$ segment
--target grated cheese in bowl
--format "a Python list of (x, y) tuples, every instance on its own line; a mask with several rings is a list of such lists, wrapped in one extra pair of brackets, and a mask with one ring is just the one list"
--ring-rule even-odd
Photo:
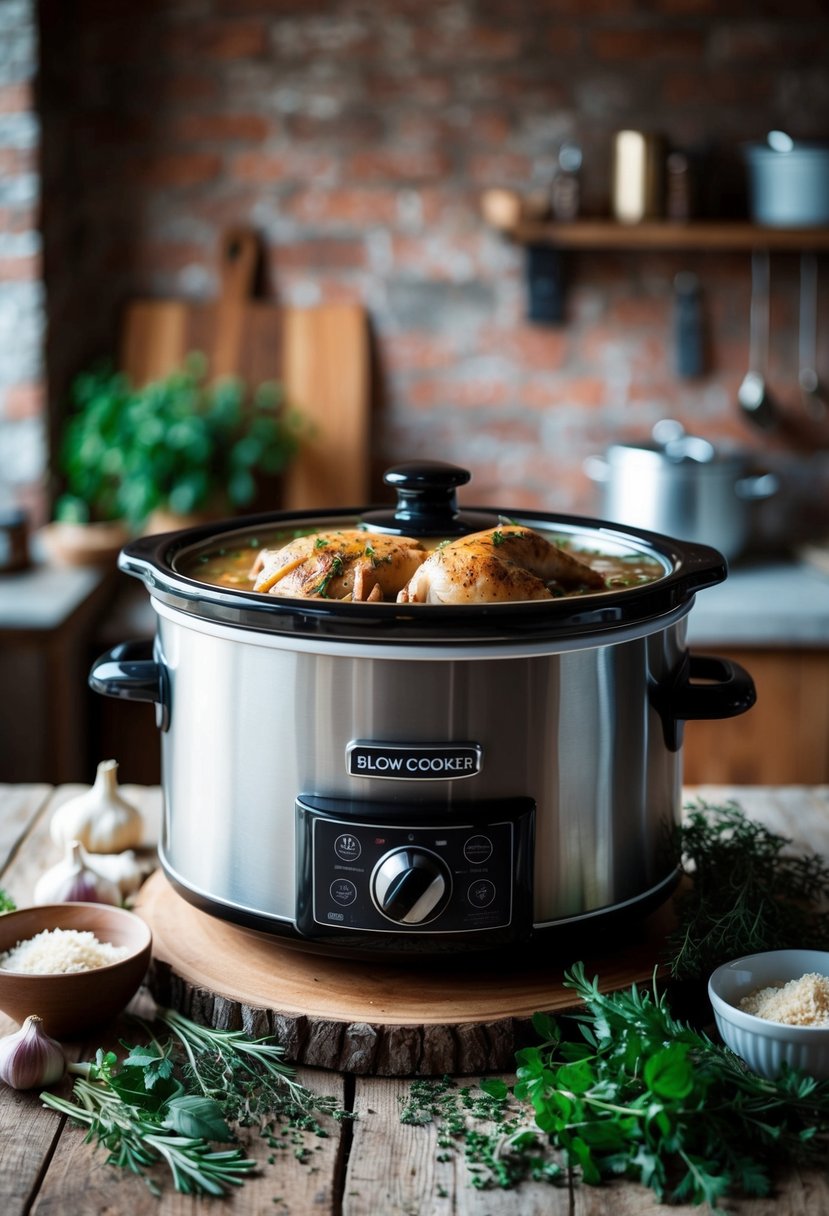
[(829, 977), (811, 971), (782, 985), (759, 988), (740, 1000), (739, 1008), (745, 1012), (767, 1020), (794, 1026), (823, 1027), (829, 1028)]
[(65, 974), (91, 970), (117, 962), (130, 953), (129, 947), (100, 941), (90, 930), (58, 929), (44, 930), (29, 939), (21, 941), (0, 956), (0, 969), (29, 974)]

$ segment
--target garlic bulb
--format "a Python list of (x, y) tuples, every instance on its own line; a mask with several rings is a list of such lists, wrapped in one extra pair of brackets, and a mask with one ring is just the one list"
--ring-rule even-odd
[(85, 858), (88, 868), (118, 886), (122, 897), (134, 893), (142, 884), (144, 880), (155, 868), (155, 861), (150, 858), (138, 858), (134, 850), (130, 849), (116, 854), (85, 853)]
[(98, 765), (95, 783), (87, 792), (69, 801), (55, 811), (50, 826), (52, 841), (62, 846), (76, 839), (89, 851), (95, 853), (117, 853), (140, 844), (143, 830), (142, 817), (139, 810), (120, 796), (117, 783), (117, 760), (105, 760)]
[(92, 868), (80, 842), (73, 839), (66, 847), (65, 857), (42, 875), (35, 885), (33, 899), (35, 904), (45, 904), (71, 902), (94, 902), (119, 906), (122, 902), (120, 889), (118, 885)]
[(42, 1027), (42, 1019), (36, 1015), (29, 1015), (20, 1030), (0, 1040), (0, 1079), (7, 1085), (18, 1090), (50, 1085), (62, 1078), (66, 1070), (66, 1059), (61, 1045), (45, 1033)]

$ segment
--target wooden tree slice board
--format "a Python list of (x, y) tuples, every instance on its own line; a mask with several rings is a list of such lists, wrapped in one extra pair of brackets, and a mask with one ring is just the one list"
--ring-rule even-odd
[(153, 961), (149, 981), (155, 999), (205, 1024), (276, 1036), (292, 1062), (359, 1074), (395, 1076), (458, 1074), (505, 1070), (513, 1066), (515, 1049), (531, 1039), (530, 1020), (535, 1011), (562, 1012), (579, 1004), (561, 981), (564, 967), (575, 958), (583, 958), (589, 975), (599, 975), (602, 990), (613, 991), (635, 982), (648, 983), (661, 956), (668, 914), (656, 913), (614, 952), (605, 929), (595, 934), (603, 954), (542, 957), (540, 946), (532, 963), (459, 956), (415, 964), (334, 958), (303, 952), (279, 940), (207, 915), (179, 896), (160, 870), (143, 886), (136, 909), (153, 931)]

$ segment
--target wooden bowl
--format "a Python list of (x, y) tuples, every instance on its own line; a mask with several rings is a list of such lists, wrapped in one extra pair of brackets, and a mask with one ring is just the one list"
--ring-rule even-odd
[(129, 953), (117, 962), (84, 971), (65, 973), (34, 974), (0, 968), (0, 1009), (21, 1024), (31, 1014), (40, 1015), (45, 1033), (57, 1039), (79, 1037), (111, 1020), (124, 1008), (141, 984), (150, 962), (152, 937), (149, 927), (133, 912), (107, 905), (78, 902), (28, 907), (0, 916), (0, 955), (44, 930), (67, 929), (91, 931), (99, 941), (128, 947)]
[(37, 540), (50, 564), (61, 566), (101, 566), (114, 565), (120, 550), (131, 537), (125, 525), (119, 521), (103, 523), (80, 524), (63, 521), (53, 521), (40, 528), (37, 533)]

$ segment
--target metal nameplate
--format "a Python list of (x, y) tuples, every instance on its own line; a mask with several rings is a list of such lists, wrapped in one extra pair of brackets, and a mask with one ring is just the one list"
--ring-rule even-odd
[(346, 767), (349, 775), (368, 778), (406, 780), (452, 780), (465, 778), (480, 774), (484, 751), (478, 743), (436, 744), (394, 744), (359, 740), (350, 742), (346, 748)]

